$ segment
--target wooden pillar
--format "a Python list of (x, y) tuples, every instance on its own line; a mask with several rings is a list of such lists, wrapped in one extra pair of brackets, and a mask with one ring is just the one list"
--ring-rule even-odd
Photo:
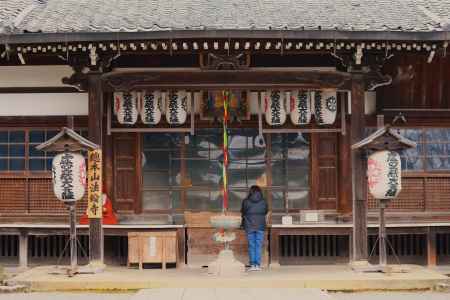
[[(100, 77), (102, 73), (98, 72), (90, 72), (88, 75), (88, 98), (89, 102), (88, 125), (89, 140), (101, 146), (102, 148), (102, 137), (103, 129), (102, 131), (103, 109), (103, 94)], [(104, 242), (102, 222), (102, 218), (89, 219), (89, 259), (91, 263), (103, 264), (104, 254)]]
[(21, 231), (19, 237), (19, 267), (22, 268), (27, 268), (28, 266), (28, 232), (24, 231)]
[[(114, 206), (115, 203), (114, 194), (114, 180), (113, 173), (114, 175), (113, 164), (113, 142), (112, 135), (108, 135), (106, 126), (104, 126), (103, 131), (103, 143), (102, 147), (103, 161), (103, 182), (106, 194), (109, 196)], [(106, 94), (107, 100), (105, 101), (112, 101), (112, 94)], [(103, 119), (103, 124), (107, 124), (107, 118), (106, 113)]]
[(280, 266), (279, 261), (279, 231), (280, 230), (271, 228), (269, 232), (270, 242), (270, 267), (278, 267)]
[(436, 232), (434, 228), (432, 227), (428, 227), (427, 240), (427, 266), (429, 267), (433, 267), (437, 265), (437, 261), (436, 240)]
[[(343, 214), (347, 214), (351, 213), (352, 209), (352, 182), (348, 179), (351, 178), (351, 151), (350, 134), (346, 133), (348, 134), (343, 135), (339, 135), (339, 174), (338, 178), (339, 194), (338, 209), (339, 213)], [(346, 125), (348, 129), (349, 123), (346, 119), (347, 124)]]
[[(353, 221), (352, 256), (353, 261), (363, 261), (368, 259), (367, 238), (368, 238), (367, 227), (367, 181), (366, 177), (367, 165), (366, 158), (362, 150), (353, 150), (351, 154), (352, 174)], [(351, 144), (358, 142), (364, 138), (365, 118), (365, 101), (364, 96), (365, 90), (364, 86), (363, 75), (357, 74), (353, 74), (352, 78), (351, 97), (351, 126), (350, 130), (351, 140)]]

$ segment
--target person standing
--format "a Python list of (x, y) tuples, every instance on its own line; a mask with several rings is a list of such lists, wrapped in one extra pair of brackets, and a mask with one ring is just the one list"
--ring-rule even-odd
[(247, 236), (248, 246), (248, 251), (250, 267), (249, 271), (261, 271), (261, 254), (264, 240), (266, 224), (266, 215), (268, 212), (268, 205), (264, 198), (260, 187), (255, 185), (250, 188), (248, 196), (243, 200), (241, 210), (242, 220), (242, 224)]

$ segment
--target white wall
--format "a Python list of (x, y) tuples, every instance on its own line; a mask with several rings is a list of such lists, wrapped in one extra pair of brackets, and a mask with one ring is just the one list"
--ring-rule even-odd
[(18, 94), (0, 94), (0, 116), (58, 116), (71, 115), (75, 116), (80, 115), (88, 115), (88, 93), (40, 93)]
[(68, 86), (62, 84), (62, 77), (69, 77), (74, 73), (70, 66), (0, 66), (0, 87), (14, 88), (15, 87), (59, 87)]

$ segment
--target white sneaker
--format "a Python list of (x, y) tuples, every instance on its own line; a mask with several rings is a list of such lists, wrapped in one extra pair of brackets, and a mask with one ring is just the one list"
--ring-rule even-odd
[(261, 266), (256, 265), (258, 266), (254, 266), (254, 271), (262, 271), (262, 270)]
[(252, 265), (248, 270), (249, 272), (256, 271), (257, 271), (257, 266)]

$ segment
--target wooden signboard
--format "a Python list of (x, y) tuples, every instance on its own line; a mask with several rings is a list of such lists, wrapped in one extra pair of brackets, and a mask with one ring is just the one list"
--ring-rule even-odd
[(102, 150), (92, 150), (88, 152), (88, 206), (87, 210), (88, 218), (102, 218), (102, 154)]

